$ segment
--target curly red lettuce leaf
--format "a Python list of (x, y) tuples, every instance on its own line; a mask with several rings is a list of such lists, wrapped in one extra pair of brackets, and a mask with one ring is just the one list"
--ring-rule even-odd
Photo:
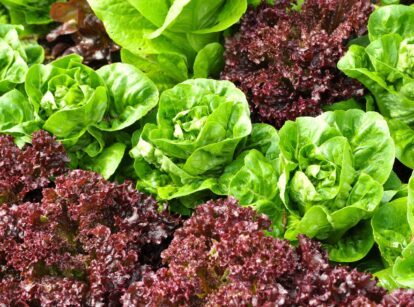
[(67, 170), (66, 164), (69, 160), (62, 145), (55, 142), (55, 140), (46, 131), (38, 131), (33, 134), (32, 146), (27, 145), (21, 150), (14, 144), (12, 136), (6, 136), (0, 137), (0, 203), (12, 203), (29, 200), (31, 201), (39, 198), (42, 188), (46, 188), (52, 184), (52, 179), (57, 176), (64, 174)]
[(271, 123), (280, 128), (286, 120), (292, 120), (299, 116), (321, 114), (322, 106), (349, 98), (363, 95), (363, 87), (356, 81), (348, 78), (336, 68), (336, 64), (346, 51), (346, 45), (349, 40), (365, 33), (368, 17), (373, 8), (370, 0), (326, 0), (322, 1), (306, 0), (299, 11), (290, 9), (296, 2), (291, 0), (282, 0), (273, 5), (264, 1), (256, 8), (251, 7), (241, 21), (240, 30), (226, 40), (225, 49), (225, 67), (220, 78), (232, 81), (248, 96), (251, 108), (257, 120)]
[[(160, 211), (154, 199), (136, 191), (131, 182), (121, 184), (111, 183), (94, 173), (80, 170), (66, 172), (65, 166), (67, 159), (62, 147), (44, 132), (34, 134), (33, 145), (21, 151), (14, 145), (10, 137), (0, 137), (0, 165), (2, 165), (0, 178), (1, 186), (9, 184), (12, 197), (3, 198), (0, 202), (0, 302), (10, 305), (73, 306), (119, 305), (121, 296), (131, 283), (141, 279), (141, 273), (158, 269), (161, 265), (160, 253), (170, 242), (172, 233), (180, 223), (180, 219)], [(27, 193), (21, 195), (14, 190), (31, 190), (36, 188), (38, 198), (27, 197)]]
[(406, 301), (413, 298), (412, 292), (397, 292), (388, 296), (385, 289), (377, 286), (377, 282), (369, 273), (362, 273), (343, 266), (334, 266), (329, 264), (326, 251), (322, 250), (320, 244), (303, 236), (299, 236), (299, 245), (296, 249), (286, 241), (266, 236), (265, 231), (269, 230), (270, 222), (267, 218), (254, 212), (251, 208), (241, 208), (235, 199), (229, 198), (209, 202), (198, 207), (192, 217), (184, 223), (183, 227), (176, 231), (171, 246), (161, 254), (166, 267), (144, 275), (143, 280), (132, 284), (122, 298), (123, 306), (272, 306), (276, 305), (291, 306), (322, 306), (342, 304), (347, 305), (376, 305), (385, 301), (391, 302), (402, 298)]

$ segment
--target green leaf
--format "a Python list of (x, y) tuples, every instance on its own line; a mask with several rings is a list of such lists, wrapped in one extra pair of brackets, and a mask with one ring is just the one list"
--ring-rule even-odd
[(254, 203), (261, 201), (275, 201), (278, 197), (278, 190), (277, 186), (278, 176), (275, 166), (268, 162), (262, 154), (258, 151), (253, 149), (247, 153), (243, 160), (243, 166), (234, 176), (231, 180), (228, 187), (228, 194), (233, 196), (239, 200), (242, 205), (254, 205)]
[(162, 93), (158, 107), (157, 124), (146, 124), (142, 132), (138, 143), (132, 150), (130, 154), (135, 160), (135, 168), (139, 179), (138, 186), (152, 193), (157, 193), (158, 197), (165, 200), (179, 199), (187, 203), (190, 196), (205, 190), (218, 191), (218, 181), (226, 166), (232, 163), (237, 148), (252, 131), (249, 108), (244, 94), (229, 82), (204, 79), (195, 79), (186, 81)]
[(210, 44), (214, 43), (218, 43), (222, 38), (222, 33), (218, 32), (213, 32), (215, 33), (202, 34), (186, 33), (186, 37), (191, 47), (198, 52), (199, 52), (205, 47)]
[(34, 64), (39, 64), (43, 63), (45, 55), (44, 52), (45, 54), (43, 47), (37, 44), (36, 42), (32, 41), (27, 41), (27, 40), (22, 42), (24, 47), (27, 58), (27, 62), (29, 66), (33, 65)]
[(146, 1), (136, 0), (128, 0), (129, 3), (141, 14), (153, 24), (158, 27), (162, 26), (167, 15), (169, 10), (170, 4), (175, 1), (155, 0), (150, 3)]
[(186, 5), (187, 5), (192, 1), (190, 0), (176, 0), (172, 2), (172, 3), (165, 18), (163, 25), (155, 31), (149, 34), (148, 38), (152, 39), (157, 37), (161, 35), (179, 16), (182, 12)]
[(78, 107), (64, 107), (51, 114), (45, 121), (43, 128), (60, 138), (67, 138), (80, 137), (86, 130), (86, 128), (101, 121), (105, 112), (107, 99), (106, 92), (104, 87), (98, 87), (85, 102), (84, 104)]
[(365, 257), (374, 245), (374, 240), (371, 226), (369, 221), (363, 221), (352, 228), (340, 239), (331, 243), (324, 244), (328, 251), (329, 260), (337, 262), (354, 262), (359, 260)]
[(327, 105), (323, 106), (323, 110), (326, 112), (327, 111), (344, 110), (355, 109), (365, 110), (365, 106), (360, 103), (360, 102), (353, 98), (350, 98), (350, 99), (336, 103), (335, 103), (331, 105)]
[(106, 179), (108, 179), (114, 174), (122, 160), (127, 145), (120, 143), (115, 143), (110, 146), (105, 148), (98, 156), (92, 159), (88, 158), (84, 159), (80, 165), (82, 168), (96, 172), (102, 175)]
[(34, 120), (34, 114), (33, 110), (26, 97), (22, 93), (17, 90), (13, 90), (5, 94), (0, 97), (0, 130), (3, 131), (15, 126), (23, 123), (29, 121)]
[(404, 197), (407, 197), (408, 194), (407, 185), (402, 183), (395, 172), (393, 171), (392, 171), (387, 181), (383, 186), (384, 190), (383, 199), (382, 197), (381, 203), (387, 203), (393, 200)]
[(218, 76), (224, 66), (224, 47), (219, 43), (213, 43), (206, 45), (203, 49), (199, 51), (196, 57), (194, 64), (194, 78), (206, 78), (212, 76)]
[(299, 234), (305, 234), (312, 238), (316, 237), (320, 240), (327, 238), (332, 230), (332, 226), (329, 220), (328, 213), (324, 207), (320, 206), (312, 206), (306, 213), (303, 217), (297, 216), (293, 223), (289, 223), (286, 231), (284, 237), (289, 240), (296, 241)]
[(381, 7), (373, 12), (369, 19), (368, 26), (368, 30), (370, 41), (373, 41), (379, 38), (383, 35), (393, 33), (399, 34), (402, 37), (409, 37), (414, 35), (414, 30), (412, 26), (414, 23), (414, 8), (409, 6), (401, 5), (389, 5), (387, 6)]
[(239, 151), (240, 152), (247, 151), (252, 149), (256, 149), (262, 153), (269, 161), (275, 162), (275, 166), (277, 166), (276, 160), (279, 158), (279, 138), (278, 134), (276, 130), (273, 126), (266, 124), (257, 123), (253, 124), (251, 133), (241, 145)]
[(414, 288), (414, 241), (411, 241), (409, 245), (402, 251), (401, 257), (397, 258), (394, 265), (393, 270), (393, 275), (398, 284), (410, 288)]
[[(170, 33), (158, 37), (154, 39), (148, 39), (146, 35), (157, 29), (156, 26), (138, 12), (139, 11), (126, 0), (88, 0), (88, 2), (97, 16), (102, 20), (109, 35), (116, 43), (136, 55), (147, 54), (173, 53), (186, 55), (190, 59), (195, 57), (195, 52), (189, 44), (184, 34), (178, 34)], [(151, 10), (153, 8), (151, 1)]]
[(106, 117), (96, 126), (105, 131), (116, 131), (121, 130), (132, 125), (142, 118), (152, 109), (158, 104), (158, 91), (155, 85), (145, 74), (131, 65), (120, 63), (115, 64), (107, 65), (98, 70), (97, 73), (105, 82), (108, 89), (108, 93), (110, 97), (110, 101)]
[(407, 218), (409, 226), (411, 230), (411, 233), (414, 234), (414, 177), (412, 174), (408, 184), (408, 192), (407, 211)]
[[(2, 0), (2, 4), (6, 6), (10, 12), (12, 16), (12, 22), (16, 24), (27, 24), (31, 25), (35, 24), (46, 24), (51, 22), (52, 20), (49, 13), (51, 4), (57, 1), (54, 0)], [(21, 16), (15, 16), (19, 14)]]
[[(385, 183), (389, 176), (394, 163), (395, 151), (394, 144), (391, 138), (387, 123), (382, 116), (375, 112), (369, 112), (365, 113), (359, 110), (351, 110), (347, 111), (328, 112), (321, 116), (326, 121), (331, 125), (338, 127), (340, 131), (349, 141), (353, 152), (354, 160), (354, 164), (356, 169), (369, 175), (381, 184)], [(365, 162), (370, 160), (370, 164)]]
[(333, 251), (329, 258), (335, 261), (353, 262), (362, 259), (369, 251), (373, 245), (372, 230), (364, 222), (370, 219), (381, 202), (383, 194), (383, 184), (389, 179), (392, 170), (395, 151), (386, 121), (377, 113), (353, 109), (345, 111), (339, 110), (325, 113), (315, 118), (307, 117), (297, 118), (295, 122), (288, 122), (279, 130), (280, 143), (279, 169), (280, 175), (278, 181), (281, 199), (290, 215), (285, 238), (295, 241), (298, 234), (305, 234), (323, 241)]
[(24, 95), (17, 90), (11, 90), (11, 91), (1, 96), (0, 97), (0, 133), (12, 134), (15, 138), (15, 142), (20, 146), (27, 142), (30, 142), (31, 138), (31, 134), (35, 131), (40, 129), (40, 123), (35, 118), (33, 109)]
[(381, 284), (389, 289), (405, 287), (413, 287), (414, 273), (412, 269), (414, 256), (413, 242), (414, 224), (413, 200), (414, 190), (414, 179), (413, 175), (410, 179), (408, 187), (408, 197), (404, 196), (396, 199), (388, 203), (382, 204), (373, 217), (371, 222), (375, 241), (379, 248), (383, 260), (386, 266), (385, 270), (378, 273), (377, 276), (380, 280)]
[(161, 0), (157, 0), (150, 3), (144, 0), (128, 0), (133, 5), (140, 11), (142, 15), (159, 27), (157, 30), (148, 35), (149, 39), (158, 37), (168, 29), (172, 32), (180, 32), (204, 34), (223, 31), (237, 22), (247, 9), (247, 0), (212, 0), (208, 2), (197, 0), (175, 0), (168, 3)]
[(392, 267), (379, 271), (374, 274), (375, 277), (379, 279), (379, 281), (378, 285), (387, 289), (388, 290), (392, 290), (394, 289), (401, 288), (401, 285), (396, 281), (394, 275), (393, 277)]
[(0, 4), (0, 24), (8, 24), (10, 21), (10, 19), (8, 11), (4, 5), (2, 4)]
[[(33, 63), (33, 50), (29, 48), (25, 48), (25, 44), (20, 40), (18, 32), (23, 30), (23, 26), (15, 26), (7, 24), (0, 24), (0, 94), (3, 94), (21, 84), (24, 82), (29, 65)], [(40, 53), (39, 58), (43, 59), (43, 52), (39, 50), (40, 46), (35, 47), (33, 44), (32, 48), (35, 48), (37, 53)]]
[(188, 71), (187, 60), (185, 56), (178, 54), (171, 54), (165, 53), (150, 55), (136, 55), (125, 49), (121, 49), (121, 58), (124, 63), (132, 64), (133, 65), (145, 73), (156, 85), (160, 92), (173, 87), (175, 85), (188, 79)]
[(402, 250), (407, 246), (410, 241), (411, 231), (407, 219), (407, 198), (401, 198), (381, 206), (372, 219), (372, 225), (375, 239), (381, 252), (382, 257), (389, 267), (394, 264), (396, 258), (401, 255)]
[(391, 119), (388, 123), (392, 137), (395, 143), (396, 151), (396, 155), (397, 159), (410, 168), (414, 170), (414, 130), (410, 126), (399, 120)]

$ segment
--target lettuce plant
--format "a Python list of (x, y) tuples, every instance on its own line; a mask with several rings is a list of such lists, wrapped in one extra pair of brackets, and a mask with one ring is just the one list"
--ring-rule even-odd
[(68, 159), (62, 145), (44, 131), (38, 131), (33, 136), (33, 144), (25, 147), (21, 150), (15, 146), (11, 136), (0, 136), (0, 240), (0, 303), (5, 306), (120, 306), (120, 297), (130, 284), (141, 279), (142, 273), (158, 269), (160, 265), (160, 252), (168, 245), (174, 230), (180, 225), (180, 219), (169, 215), (166, 210), (160, 211), (154, 199), (136, 191), (131, 183), (116, 184), (107, 181), (97, 174), (81, 170), (68, 171), (67, 166)]
[(0, 24), (0, 121), (0, 132), (13, 135), (17, 144), (21, 146), (26, 142), (30, 141), (32, 132), (39, 130), (39, 125), (35, 115), (33, 107), (29, 104), (23, 92), (22, 82), (24, 83), (29, 67), (34, 64), (42, 62), (44, 57), (44, 50), (38, 45), (30, 41), (24, 41), (19, 38), (19, 33), (23, 30), (23, 26), (17, 26), (6, 24)]
[(294, 241), (299, 233), (322, 240), (328, 249), (331, 261), (352, 262), (363, 258), (374, 244), (369, 220), (379, 205), (383, 195), (383, 185), (390, 175), (394, 160), (395, 150), (386, 121), (377, 113), (358, 110), (328, 112), (316, 118), (302, 117), (293, 122), (287, 122), (279, 132), (280, 142), (280, 172), (279, 185), (282, 200), (289, 212), (288, 223), (285, 237)]
[(31, 140), (31, 133), (40, 129), (40, 122), (36, 119), (33, 107), (29, 103), (26, 96), (16, 89), (14, 89), (0, 96), (0, 132), (14, 136), (14, 140), (18, 146), (22, 146)]
[(25, 87), (29, 100), (35, 111), (36, 115), (42, 123), (42, 128), (54, 134), (67, 148), (75, 165), (78, 163), (84, 167), (99, 172), (107, 179), (114, 173), (123, 157), (129, 137), (125, 138), (122, 131), (134, 124), (156, 106), (158, 99), (158, 91), (153, 83), (140, 71), (131, 65), (119, 63), (107, 65), (96, 71), (82, 64), (82, 57), (72, 54), (46, 65), (33, 65), (29, 70), (26, 78)]
[(252, 130), (248, 105), (244, 94), (229, 82), (204, 79), (194, 79), (180, 84), (162, 94), (159, 102), (157, 118), (157, 124), (150, 123), (145, 125), (136, 146), (131, 153), (135, 160), (135, 169), (139, 178), (138, 187), (143, 188), (165, 200), (190, 196), (197, 192), (212, 188), (223, 171), (224, 167), (231, 163), (237, 147)]
[(388, 295), (385, 289), (379, 287), (370, 274), (356, 271), (344, 266), (332, 265), (328, 262), (327, 252), (321, 249), (321, 244), (300, 235), (298, 247), (293, 247), (286, 241), (266, 236), (262, 233), (269, 229), (270, 222), (267, 218), (248, 208), (240, 208), (233, 198), (208, 202), (198, 207), (192, 217), (184, 223), (183, 227), (177, 230), (170, 245), (161, 255), (165, 266), (154, 273), (147, 273), (142, 280), (132, 283), (121, 299), (125, 306), (315, 306), (336, 306), (341, 304), (345, 306), (409, 306), (408, 302), (412, 303), (414, 292), (409, 290), (397, 290)]
[(25, 81), (26, 74), (30, 65), (37, 63), (41, 63), (43, 61), (44, 53), (43, 49), (39, 45), (28, 42), (24, 42), (20, 40), (18, 32), (23, 30), (23, 26), (17, 26), (6, 24), (0, 24), (0, 55), (1, 53), (0, 62), (0, 94), (3, 94)]
[(278, 186), (278, 182), (280, 174), (279, 165), (279, 137), (276, 131), (272, 126), (265, 124), (254, 124), (251, 133), (239, 148), (232, 163), (226, 167), (218, 180), (218, 185), (214, 185), (212, 190), (215, 194), (222, 195), (232, 195), (238, 200), (240, 205), (253, 207), (258, 212), (266, 214), (273, 222), (272, 234), (276, 236), (282, 237), (285, 230), (286, 218), (286, 212), (280, 197), (280, 190)]
[(376, 273), (382, 285), (390, 289), (404, 287), (414, 288), (414, 272), (412, 264), (414, 261), (414, 242), (413, 238), (414, 232), (414, 176), (411, 176), (408, 186), (408, 196), (398, 197), (389, 202), (382, 205), (377, 211), (373, 217), (371, 222), (375, 241), (379, 248), (385, 269)]
[(0, 170), (0, 206), (4, 204), (10, 205), (27, 201), (34, 201), (42, 198), (41, 190), (54, 184), (51, 179), (64, 174), (68, 171), (67, 166), (68, 158), (63, 146), (55, 141), (47, 132), (40, 130), (33, 134), (32, 144), (20, 149), (13, 143), (13, 136), (0, 135), (0, 162), (2, 166)]
[(366, 30), (367, 19), (373, 8), (370, 0), (317, 0), (295, 1), (290, 0), (268, 1), (263, 0), (258, 7), (250, 7), (246, 14), (242, 17), (239, 31), (226, 38), (225, 49), (225, 65), (221, 78), (235, 83), (247, 96), (255, 119), (273, 124), (279, 129), (286, 120), (293, 120), (299, 116), (315, 116), (322, 113), (322, 106), (331, 104), (336, 101), (363, 95), (363, 89), (360, 83), (346, 76), (337, 69), (337, 62), (347, 49), (347, 42), (353, 38), (363, 35)]
[(249, 108), (244, 94), (230, 82), (205, 79), (189, 80), (163, 92), (159, 103), (156, 123), (149, 123), (135, 133), (136, 144), (130, 152), (135, 161), (134, 166), (138, 179), (137, 188), (155, 195), (162, 201), (168, 201), (171, 205), (171, 209), (188, 215), (195, 206), (218, 195), (231, 195), (239, 200), (240, 205), (254, 207), (258, 212), (267, 214), (273, 222), (273, 234), (279, 236), (283, 235), (285, 211), (279, 195), (278, 180), (279, 138), (276, 129), (266, 124), (251, 124)]
[(34, 107), (37, 114), (44, 122), (44, 128), (52, 133), (61, 139), (72, 139), (74, 144), (85, 132), (88, 127), (102, 120), (108, 105), (108, 97), (105, 83), (101, 77), (93, 70), (81, 64), (81, 57), (73, 55), (63, 58), (46, 65), (39, 64), (32, 67), (29, 72), (26, 79), (25, 88), (30, 101)]
[(216, 0), (207, 2), (199, 0), (152, 1), (140, 0), (87, 0), (96, 14), (102, 20), (109, 35), (115, 42), (123, 48), (121, 55), (124, 62), (133, 64), (148, 74), (161, 90), (169, 88), (176, 84), (186, 80), (193, 73), (198, 77), (207, 77), (212, 74), (217, 74), (223, 65), (223, 48), (219, 42), (221, 37), (221, 32), (237, 22), (247, 8), (247, 0)]
[(412, 93), (414, 86), (414, 64), (413, 60), (414, 44), (414, 30), (412, 26), (414, 19), (414, 7), (399, 5), (389, 5), (378, 9), (369, 17), (368, 27), (370, 44), (365, 47), (357, 45), (352, 45), (346, 55), (339, 61), (338, 66), (347, 75), (360, 81), (374, 96), (378, 109), (388, 120), (392, 136), (396, 145), (396, 157), (409, 168), (414, 168), (414, 97)]

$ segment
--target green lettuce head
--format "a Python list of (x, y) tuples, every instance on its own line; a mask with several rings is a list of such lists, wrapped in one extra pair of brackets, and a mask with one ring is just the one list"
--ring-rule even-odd
[(21, 147), (26, 143), (30, 142), (32, 133), (40, 129), (41, 123), (35, 118), (35, 114), (33, 108), (29, 103), (26, 96), (16, 89), (14, 89), (0, 96), (0, 133), (10, 134), (14, 136), (14, 140), (17, 145)]
[(25, 86), (27, 94), (38, 115), (44, 122), (43, 128), (53, 134), (61, 140), (71, 140), (72, 143), (76, 143), (79, 138), (86, 133), (89, 127), (101, 121), (108, 107), (108, 97), (105, 83), (101, 77), (92, 69), (82, 64), (82, 58), (77, 55), (71, 55), (55, 61), (47, 65), (40, 64), (32, 66), (27, 75)]
[(254, 124), (251, 133), (242, 144), (238, 146), (237, 156), (233, 162), (225, 168), (223, 173), (219, 179), (218, 184), (213, 187), (213, 193), (220, 195), (232, 195), (238, 200), (240, 205), (253, 207), (257, 212), (265, 214), (270, 218), (273, 223), (272, 235), (282, 237), (285, 230), (286, 218), (286, 211), (280, 197), (280, 191), (278, 185), (278, 180), (280, 175), (279, 166), (279, 137), (275, 128), (266, 124)]
[(279, 185), (282, 200), (290, 214), (285, 238), (295, 240), (298, 234), (302, 233), (325, 242), (331, 260), (346, 262), (356, 261), (364, 257), (374, 244), (369, 220), (380, 203), (383, 193), (383, 185), (391, 174), (395, 152), (386, 121), (377, 113), (354, 110), (328, 112), (316, 118), (305, 117), (299, 118), (294, 122), (287, 122), (279, 132), (280, 142), (280, 172)]
[(132, 64), (145, 72), (157, 85), (160, 90), (164, 90), (186, 80), (190, 77), (199, 78), (206, 78), (210, 76), (218, 76), (224, 64), (223, 54), (224, 49), (220, 42), (223, 38), (223, 31), (236, 24), (247, 9), (247, 0), (175, 0), (171, 1), (157, 0), (89, 0), (88, 2), (98, 17), (102, 20), (109, 35), (122, 49), (121, 56), (123, 62)]
[(44, 53), (43, 49), (38, 45), (27, 42), (23, 42), (20, 40), (18, 31), (22, 31), (24, 27), (5, 24), (0, 24), (0, 95), (9, 91), (25, 81), (26, 74), (30, 65), (43, 62)]
[(137, 187), (158, 195), (160, 199), (166, 200), (177, 199), (188, 206), (193, 206), (197, 198), (196, 193), (214, 189), (225, 167), (233, 161), (237, 147), (252, 131), (249, 107), (244, 94), (228, 81), (220, 81), (204, 79), (197, 79), (184, 82), (164, 92), (161, 96), (158, 108), (157, 124), (148, 124), (144, 127), (137, 144), (130, 154), (135, 160), (135, 169), (139, 179)]
[(66, 146), (75, 164), (79, 162), (80, 166), (97, 171), (107, 178), (112, 175), (122, 160), (128, 139), (123, 131), (133, 125), (155, 107), (158, 101), (158, 91), (155, 85), (140, 71), (131, 65), (119, 63), (107, 65), (96, 71), (82, 64), (82, 57), (74, 54), (62, 58), (46, 65), (33, 65), (28, 71), (25, 84), (26, 92), (38, 118), (43, 122), (42, 128), (52, 133)]
[(372, 13), (368, 21), (369, 41), (368, 46), (351, 45), (347, 53), (338, 63), (338, 68), (350, 77), (358, 80), (369, 90), (374, 97), (378, 110), (388, 121), (391, 133), (396, 146), (396, 157), (404, 164), (413, 169), (414, 165), (414, 62), (414, 7), (402, 5), (391, 5), (378, 8)]
[(384, 265), (384, 270), (378, 272), (374, 275), (379, 278), (381, 285), (389, 289), (406, 287), (410, 288), (414, 288), (414, 271), (413, 267), (414, 261), (414, 242), (413, 238), (414, 234), (414, 176), (412, 175), (407, 186), (402, 185), (406, 193), (401, 193), (400, 197), (396, 197), (389, 202), (382, 204), (373, 217), (371, 222), (375, 241), (377, 243)]

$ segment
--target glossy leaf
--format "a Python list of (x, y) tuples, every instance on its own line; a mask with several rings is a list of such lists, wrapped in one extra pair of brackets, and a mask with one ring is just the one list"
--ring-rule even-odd
[(30, 142), (32, 133), (40, 128), (40, 123), (36, 120), (33, 108), (29, 103), (26, 97), (22, 93), (17, 90), (12, 90), (0, 97), (0, 133), (12, 134), (15, 138), (15, 142), (20, 146), (27, 142)]
[(377, 113), (353, 109), (346, 111), (339, 110), (332, 112), (327, 112), (316, 118), (301, 117), (294, 122), (287, 122), (279, 132), (280, 142), (280, 176), (278, 182), (281, 198), (291, 215), (284, 237), (294, 241), (299, 234), (304, 234), (324, 241), (332, 250), (332, 261), (352, 262), (362, 259), (369, 251), (373, 244), (373, 239), (366, 235), (372, 232), (365, 227), (365, 235), (360, 238), (358, 232), (363, 230), (358, 225), (365, 225), (364, 221), (370, 219), (381, 202), (383, 193), (383, 184), (390, 178), (395, 152), (394, 145), (386, 121)]
[(414, 113), (414, 63), (413, 59), (414, 51), (414, 33), (412, 25), (414, 21), (414, 7), (402, 5), (389, 5), (379, 8), (370, 16), (368, 26), (370, 43), (366, 47), (354, 45), (350, 47), (348, 52), (338, 63), (338, 67), (350, 77), (357, 79), (372, 93), (379, 110), (388, 120), (392, 136), (396, 145), (396, 157), (408, 167), (413, 168), (414, 164), (411, 157), (413, 139)]
[(154, 83), (149, 80), (144, 73), (129, 64), (115, 63), (103, 67), (96, 72), (104, 81), (108, 89), (108, 93), (110, 97), (109, 101), (109, 105), (105, 119), (98, 124), (99, 129), (106, 131), (118, 131), (130, 126), (135, 123), (147, 114), (152, 109), (158, 104), (158, 91)]
[(7, 24), (0, 24), (0, 95), (14, 88), (25, 81), (26, 74), (30, 65), (43, 60), (43, 50), (40, 46), (33, 44), (32, 45), (24, 43), (20, 40), (18, 31), (23, 31), (23, 26), (15, 26)]
[[(157, 194), (161, 199), (178, 201), (192, 207), (197, 200), (196, 196), (204, 192), (206, 197), (211, 197), (212, 193), (223, 195), (235, 194), (246, 205), (253, 205), (260, 202), (261, 206), (265, 206), (263, 202), (278, 200), (276, 159), (278, 155), (278, 138), (275, 128), (262, 124), (252, 127), (250, 120), (248, 105), (244, 95), (232, 84), (226, 81), (219, 81), (204, 79), (196, 79), (184, 82), (162, 93), (159, 105), (156, 124), (146, 124), (136, 145), (130, 153), (135, 160), (135, 170), (140, 179), (137, 184), (138, 187)], [(244, 191), (239, 185), (242, 178), (246, 179), (248, 175), (251, 182), (244, 185), (252, 190)], [(280, 202), (274, 206), (275, 212), (281, 209)], [(267, 182), (271, 174), (272, 180)], [(188, 202), (192, 195), (192, 201)]]

